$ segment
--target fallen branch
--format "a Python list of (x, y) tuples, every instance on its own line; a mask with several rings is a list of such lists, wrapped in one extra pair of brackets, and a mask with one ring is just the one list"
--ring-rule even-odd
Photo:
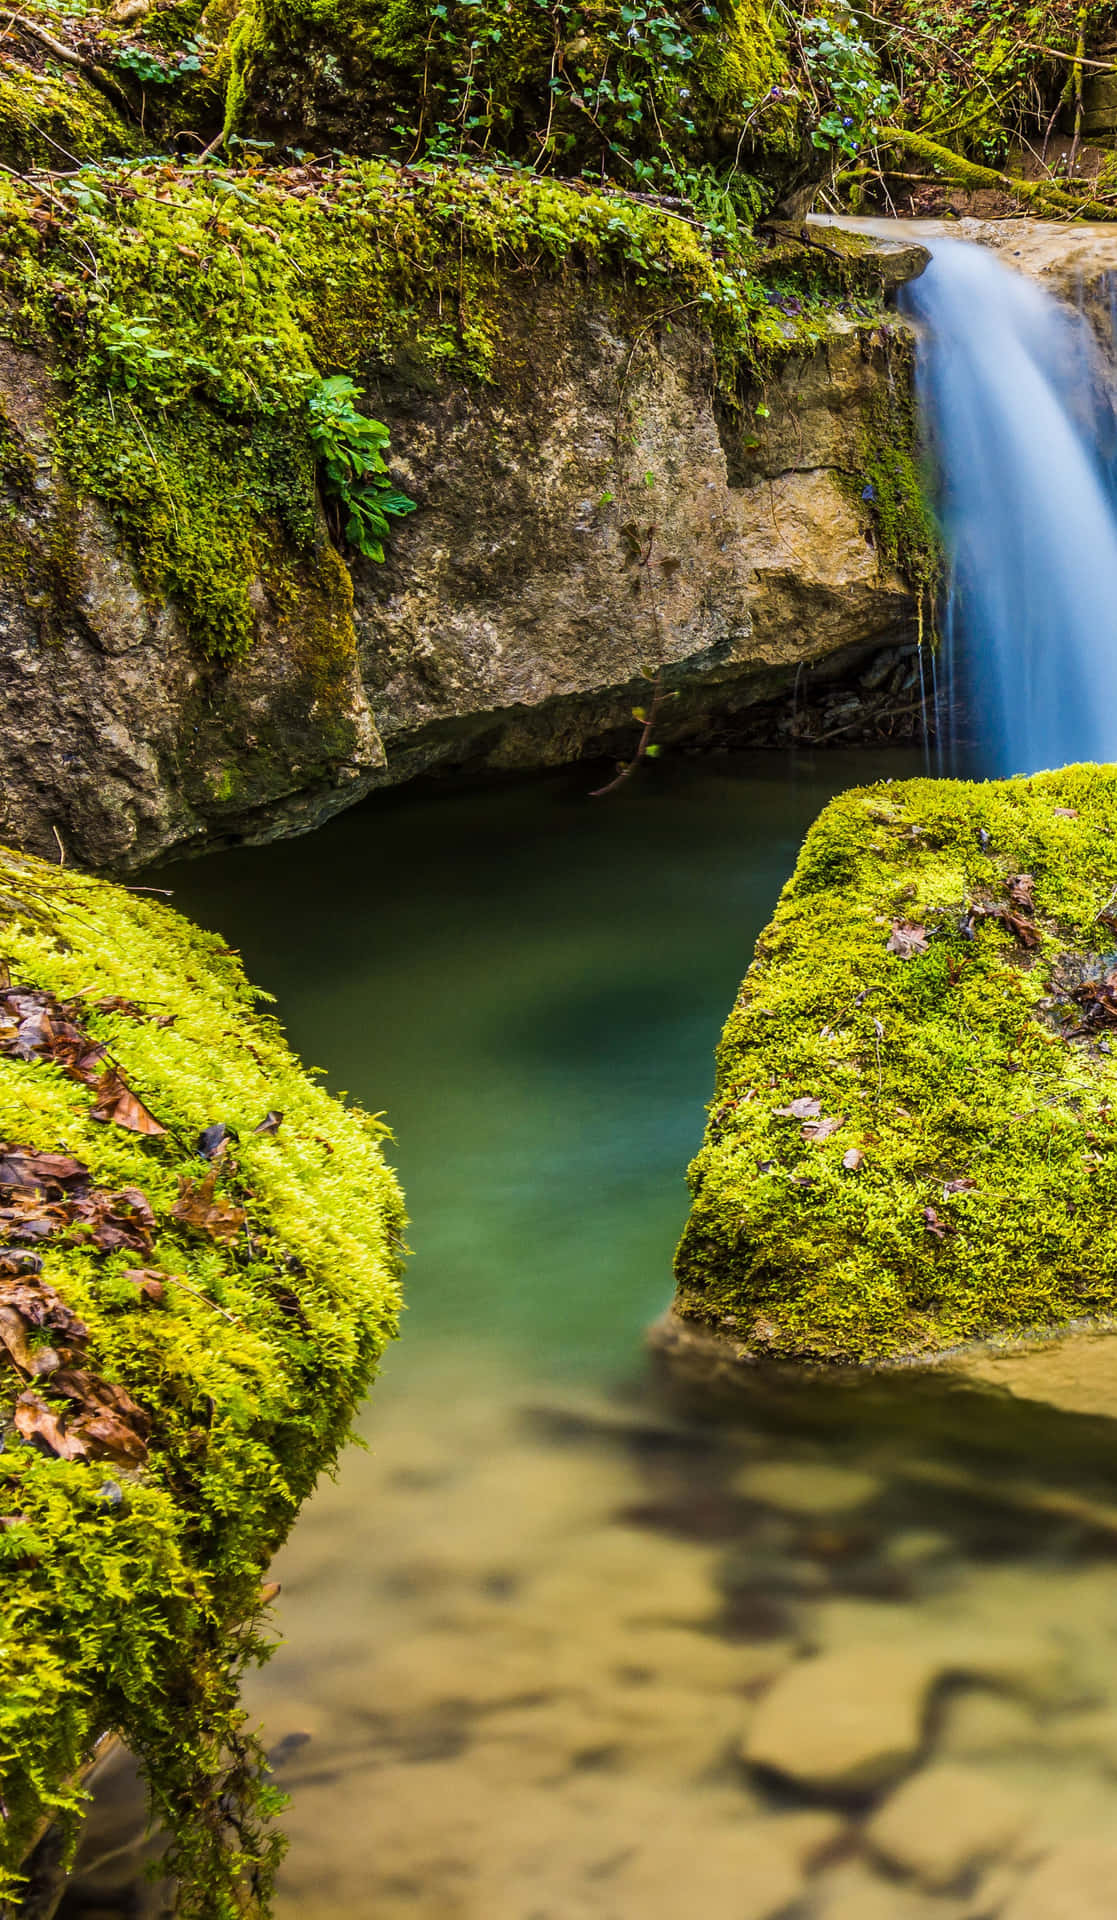
[(98, 88), (111, 103), (130, 120), (135, 121), (138, 117), (134, 108), (126, 93), (98, 64), (57, 39), (38, 24), (24, 17), (19, 17), (15, 24), (16, 30), (35, 40), (58, 61), (76, 68), (85, 74), (91, 84)]
[(1117, 220), (1117, 206), (1094, 198), (1077, 198), (1048, 182), (1036, 182), (967, 160), (923, 135), (902, 128), (886, 127), (878, 130), (875, 143), (881, 147), (892, 147), (918, 158), (958, 184), (971, 189), (993, 189), (1009, 193), (1032, 207), (1051, 214), (1111, 222)]

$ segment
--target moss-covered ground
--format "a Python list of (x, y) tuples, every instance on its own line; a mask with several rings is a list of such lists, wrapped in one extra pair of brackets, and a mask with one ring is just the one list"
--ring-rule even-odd
[(237, 1670), (259, 1650), (260, 1575), (319, 1473), (332, 1464), (397, 1319), (402, 1217), (399, 1191), (382, 1157), (383, 1122), (330, 1099), (299, 1066), (245, 982), (237, 956), (151, 898), (4, 852), (0, 868), (0, 1334), (0, 1912), (10, 1912), (26, 1850), (45, 1815), (73, 1817), (81, 1799), (74, 1777), (99, 1733), (117, 1728), (142, 1757), (156, 1809), (170, 1825), (185, 1914), (212, 1920), (239, 1912), (246, 1887), (265, 1893), (278, 1845), (261, 1824), (272, 1800), (236, 1700)]
[(811, 830), (725, 1028), (706, 1141), (691, 1170), (693, 1208), (677, 1257), (678, 1309), (755, 1353), (850, 1362), (930, 1354), (976, 1338), (1012, 1336), (1117, 1311), (1117, 1243), (1112, 1226), (1117, 1120), (1117, 952), (1117, 857), (1112, 836), (1117, 770), (1087, 766), (997, 783), (915, 780), (852, 791), (830, 803)]

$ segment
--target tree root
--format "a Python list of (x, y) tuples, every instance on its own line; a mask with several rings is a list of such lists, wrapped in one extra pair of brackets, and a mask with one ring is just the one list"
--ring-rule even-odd
[(135, 107), (122, 87), (94, 61), (76, 52), (74, 48), (58, 40), (36, 22), (20, 17), (15, 20), (16, 29), (38, 42), (53, 58), (83, 72), (90, 84), (97, 88), (110, 103), (129, 120), (137, 121), (139, 117)]
[(877, 132), (877, 146), (897, 149), (936, 169), (938, 173), (966, 188), (992, 189), (1009, 193), (1036, 211), (1053, 217), (1087, 219), (1110, 222), (1117, 221), (1117, 205), (1068, 192), (1048, 181), (1033, 181), (967, 160), (923, 135), (902, 128), (884, 127)]

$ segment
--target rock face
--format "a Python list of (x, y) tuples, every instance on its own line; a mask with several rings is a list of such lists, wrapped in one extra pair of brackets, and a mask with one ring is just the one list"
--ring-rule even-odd
[[(717, 397), (710, 339), (683, 316), (672, 330), (622, 316), (606, 297), (572, 284), (538, 286), (507, 315), (491, 386), (410, 377), (403, 363), (373, 394), (399, 455), (393, 466), (420, 509), (400, 529), (386, 567), (356, 560), (351, 580), (322, 523), (313, 551), (299, 560), (296, 584), (257, 581), (255, 648), (232, 666), (202, 659), (172, 604), (155, 604), (99, 507), (71, 491), (48, 458), (47, 414), (60, 398), (48, 368), (32, 353), (7, 347), (0, 358), (0, 393), (8, 437), (9, 558), (0, 577), (0, 645), (7, 695), (0, 725), (0, 826), (10, 841), (52, 857), (126, 870), (174, 850), (271, 837), (308, 828), (374, 787), (459, 763), (528, 768), (634, 742), (632, 708), (657, 670), (675, 698), (657, 732), (668, 740), (710, 723), (746, 728), (762, 701), (789, 696), (798, 670), (821, 663), (823, 680), (913, 640), (911, 588), (876, 548), (862, 492), (888, 396), (908, 381), (903, 329), (831, 317), (732, 415)], [(892, 274), (917, 271), (924, 255), (909, 246)]]
[(1110, 826), (1117, 776), (1112, 768), (1081, 767), (1004, 782), (888, 782), (835, 799), (813, 826), (725, 1029), (707, 1140), (691, 1171), (694, 1206), (678, 1253), (677, 1322), (661, 1336), (668, 1346), (693, 1325), (739, 1360), (779, 1356), (850, 1362), (931, 1359), (979, 1340), (1023, 1339), (1090, 1318), (1108, 1321), (1117, 1305), (1117, 1254), (1104, 1193), (1117, 1075), (1109, 1034), (1117, 1018), (1109, 932), (1099, 921), (1117, 886)]
[[(544, 292), (504, 339), (496, 387), (423, 393), (385, 385), (377, 402), (394, 424), (403, 481), (420, 502), (385, 570), (368, 566), (356, 573), (354, 615), (364, 679), (388, 759), (375, 784), (468, 759), (507, 768), (553, 763), (632, 740), (631, 706), (648, 693), (642, 677), (662, 668), (664, 684), (678, 696), (660, 738), (680, 737), (716, 717), (729, 721), (790, 685), (798, 668), (829, 661), (831, 668), (912, 639), (911, 589), (874, 548), (860, 494), (871, 411), (887, 384), (888, 348), (854, 323), (833, 322), (815, 350), (791, 357), (767, 391), (767, 415), (728, 416), (717, 400), (709, 340), (687, 326), (642, 342), (597, 300)], [(622, 393), (627, 425), (617, 429)]]

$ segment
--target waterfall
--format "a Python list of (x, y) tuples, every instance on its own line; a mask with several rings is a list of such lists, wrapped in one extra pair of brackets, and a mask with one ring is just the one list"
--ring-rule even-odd
[(903, 305), (919, 326), (919, 391), (940, 480), (940, 511), (949, 561), (948, 642), (939, 666), (947, 763), (950, 759), (949, 713), (961, 693), (980, 744), (983, 773), (1030, 772), (1079, 760), (1117, 760), (1117, 494), (1106, 457), (1113, 442), (1113, 413), (1089, 324), (975, 244), (935, 239), (931, 265), (903, 294)]

